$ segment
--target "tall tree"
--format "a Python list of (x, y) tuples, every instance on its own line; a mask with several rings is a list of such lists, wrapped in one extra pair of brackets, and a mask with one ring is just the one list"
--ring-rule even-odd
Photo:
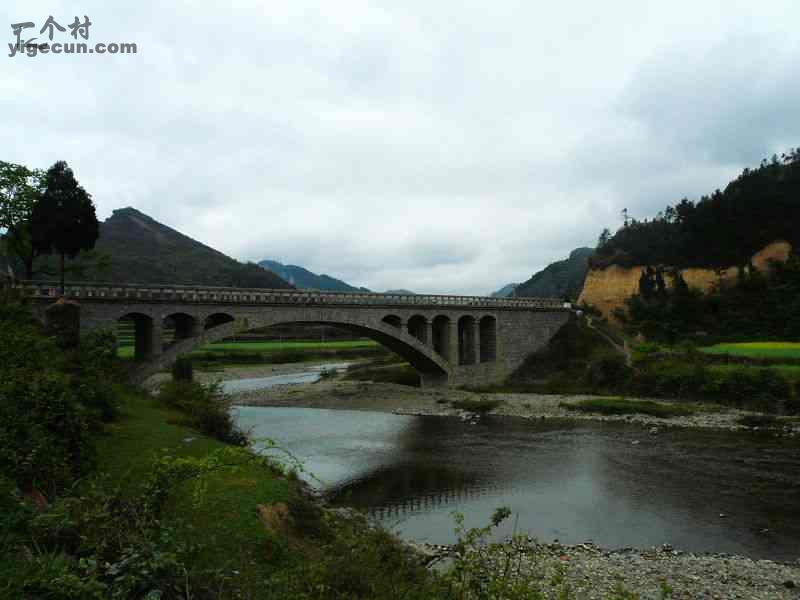
[(34, 248), (41, 254), (60, 254), (60, 279), (62, 294), (64, 287), (65, 257), (74, 258), (80, 251), (93, 249), (99, 234), (99, 226), (94, 205), (89, 194), (79, 185), (72, 171), (64, 161), (58, 161), (48, 170), (45, 177), (45, 188), (40, 200), (34, 205), (31, 220), (32, 239)]
[(11, 260), (12, 270), (18, 260), (22, 263), (26, 279), (33, 278), (33, 264), (36, 253), (32, 243), (30, 223), (33, 208), (41, 196), (44, 173), (38, 170), (32, 170), (22, 165), (0, 161), (0, 239), (5, 252)]

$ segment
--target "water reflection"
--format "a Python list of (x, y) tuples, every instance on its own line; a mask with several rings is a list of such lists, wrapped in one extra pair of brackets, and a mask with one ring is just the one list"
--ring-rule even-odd
[[(517, 528), (540, 538), (575, 543), (589, 539), (608, 547), (647, 546), (668, 542), (684, 550), (726, 552), (791, 561), (800, 557), (800, 443), (739, 434), (678, 431), (650, 435), (640, 429), (608, 424), (535, 423), (486, 418), (474, 426), (446, 418), (417, 418), (362, 412), (262, 408), (243, 416), (287, 445), (322, 474), (333, 503), (362, 507), (406, 537), (443, 544), (453, 540), (452, 510), (463, 512), (467, 526), (482, 526), (497, 506), (509, 506), (518, 517)], [(500, 533), (510, 534), (513, 523)]]

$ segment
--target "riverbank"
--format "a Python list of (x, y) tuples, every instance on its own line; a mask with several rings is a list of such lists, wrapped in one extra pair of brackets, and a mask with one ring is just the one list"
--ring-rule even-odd
[[(755, 560), (745, 557), (720, 554), (698, 554), (681, 552), (668, 545), (656, 548), (607, 550), (590, 543), (567, 545), (557, 543), (541, 544), (526, 539), (529, 552), (524, 552), (518, 571), (522, 577), (534, 572), (548, 580), (561, 575), (577, 598), (595, 599), (606, 598), (635, 598), (639, 600), (684, 600), (694, 599), (717, 600), (797, 600), (800, 596), (800, 559), (794, 564), (780, 563), (768, 560)], [(427, 555), (439, 557), (446, 562), (456, 552), (454, 547), (420, 545), (420, 551)], [(621, 588), (636, 591), (636, 596), (612, 595)]]
[[(610, 415), (574, 411), (564, 406), (593, 398), (587, 395), (552, 395), (528, 393), (501, 393), (488, 395), (457, 389), (423, 389), (393, 384), (338, 381), (333, 380), (313, 384), (283, 385), (267, 389), (253, 390), (234, 395), (234, 403), (243, 406), (279, 406), (388, 412), (405, 415), (458, 417), (469, 420), (473, 411), (464, 410), (461, 406), (489, 407), (496, 404), (488, 413), (497, 416), (530, 419), (565, 419), (575, 421), (600, 421), (633, 423), (649, 428), (675, 427), (740, 431), (749, 431), (754, 428), (740, 424), (740, 418), (754, 413), (711, 404), (698, 405), (698, 411), (691, 414), (664, 418), (642, 414)], [(778, 420), (780, 428), (776, 431), (784, 435), (800, 436), (800, 422), (792, 418)]]

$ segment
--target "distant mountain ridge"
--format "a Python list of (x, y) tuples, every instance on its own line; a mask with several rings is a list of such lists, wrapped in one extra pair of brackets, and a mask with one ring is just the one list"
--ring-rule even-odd
[(491, 293), (491, 297), (496, 297), (501, 298), (513, 296), (515, 291), (519, 284), (515, 283), (509, 283), (500, 289), (496, 291)]
[(515, 290), (515, 296), (534, 297), (568, 297), (576, 301), (583, 287), (589, 264), (589, 258), (594, 254), (595, 250), (587, 247), (581, 247), (572, 251), (567, 259), (554, 262), (535, 274), (528, 280), (518, 285)]
[[(251, 263), (242, 263), (157, 221), (151, 217), (133, 208), (116, 209), (108, 219), (100, 224), (100, 235), (95, 250), (110, 256), (111, 262), (109, 269), (98, 272), (88, 271), (81, 279), (118, 283), (139, 283), (286, 289), (293, 287), (278, 276)], [(81, 263), (79, 259), (70, 263)]]
[(359, 291), (370, 292), (367, 288), (353, 286), (343, 281), (325, 274), (316, 274), (300, 266), (294, 265), (286, 265), (277, 261), (266, 259), (259, 262), (258, 265), (264, 269), (275, 274), (296, 287), (300, 289), (311, 289), (342, 292), (354, 292)]

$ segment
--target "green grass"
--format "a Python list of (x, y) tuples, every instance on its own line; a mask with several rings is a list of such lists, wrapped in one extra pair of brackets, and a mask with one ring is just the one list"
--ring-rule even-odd
[(800, 343), (796, 342), (749, 342), (747, 343), (735, 343), (717, 344), (713, 346), (702, 348), (701, 351), (711, 354), (728, 354), (733, 356), (737, 356), (755, 358), (781, 358), (800, 359)]
[[(210, 353), (217, 353), (231, 355), (231, 363), (235, 360), (235, 354), (257, 354), (266, 355), (284, 352), (331, 351), (344, 350), (371, 349), (379, 347), (378, 343), (372, 340), (349, 340), (347, 341), (269, 341), (247, 342), (220, 342), (206, 345), (194, 350), (191, 355), (202, 357)], [(134, 354), (134, 347), (131, 341), (131, 344), (120, 343), (117, 354), (121, 358), (131, 359)], [(269, 357), (264, 355), (264, 362), (269, 362)]]
[[(290, 483), (259, 463), (244, 464), (234, 470), (215, 473), (205, 478), (207, 486), (200, 502), (194, 502), (191, 488), (185, 485), (168, 504), (166, 518), (178, 526), (184, 536), (204, 546), (196, 560), (201, 567), (239, 571), (245, 587), (256, 589), (259, 581), (273, 568), (263, 559), (267, 535), (255, 512), (256, 505), (287, 501), (291, 494)], [(98, 471), (109, 476), (108, 482), (132, 493), (149, 471), (152, 459), (165, 454), (175, 457), (204, 457), (226, 445), (179, 424), (185, 418), (179, 413), (159, 407), (156, 401), (135, 391), (123, 392), (125, 402), (123, 418), (109, 425), (105, 434), (98, 439)]]
[(560, 406), (572, 411), (592, 413), (607, 415), (618, 415), (641, 414), (664, 418), (690, 415), (702, 411), (701, 407), (695, 404), (678, 404), (657, 402), (648, 400), (636, 400), (621, 398), (595, 398), (574, 402), (562, 402)]
[(247, 342), (221, 342), (207, 345), (196, 350), (200, 352), (276, 352), (290, 350), (323, 349), (341, 349), (364, 348), (378, 346), (377, 342), (370, 340), (350, 340), (346, 341), (330, 341), (326, 342), (316, 341), (269, 341)]

